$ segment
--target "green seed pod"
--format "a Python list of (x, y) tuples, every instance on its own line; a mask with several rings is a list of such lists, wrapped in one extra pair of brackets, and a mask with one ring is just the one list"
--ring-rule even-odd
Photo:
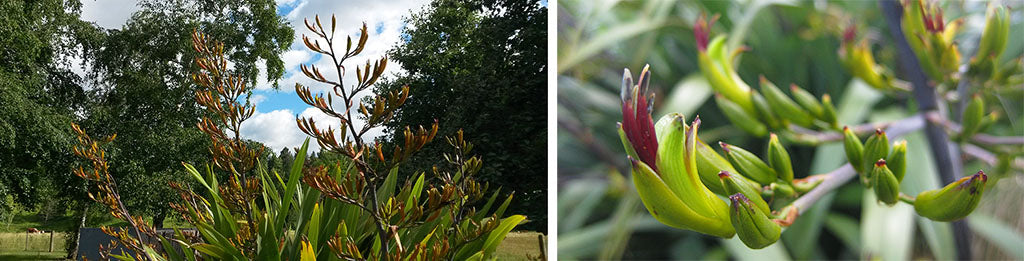
[(724, 150), (729, 161), (741, 171), (741, 174), (746, 176), (762, 185), (766, 185), (776, 180), (777, 174), (771, 167), (752, 153), (739, 147), (733, 146), (723, 142), (719, 142), (719, 144)]
[(986, 116), (982, 121), (979, 128), (978, 133), (983, 132), (985, 131), (996, 122), (997, 122), (999, 118), (999, 114), (998, 111), (994, 111), (986, 115)]
[(972, 136), (981, 128), (981, 124), (985, 116), (984, 112), (985, 106), (983, 99), (979, 95), (975, 94), (968, 103), (963, 115), (962, 128), (959, 138), (963, 141), (967, 141)]
[(888, 167), (892, 172), (898, 181), (902, 182), (906, 172), (906, 140), (901, 140), (893, 144), (892, 151), (886, 161)]
[(761, 76), (761, 88), (765, 98), (773, 112), (795, 124), (806, 127), (810, 127), (813, 126), (813, 117), (805, 111), (772, 83)]
[(843, 127), (844, 141), (844, 147), (846, 154), (848, 160), (851, 165), (857, 172), (862, 174), (863, 179), (864, 168), (863, 170), (862, 158), (864, 154), (864, 149), (863, 145), (860, 140), (852, 130), (848, 127)]
[(780, 179), (788, 183), (792, 183), (794, 175), (791, 163), (790, 157), (784, 146), (780, 142), (777, 136), (773, 132), (770, 136), (770, 140), (768, 146), (767, 158), (770, 165)]
[(723, 186), (729, 195), (740, 193), (742, 194), (752, 201), (755, 206), (765, 213), (770, 213), (771, 211), (767, 203), (761, 197), (759, 189), (739, 184), (745, 181), (736, 178), (736, 176), (732, 175), (727, 171), (721, 171), (718, 175)]
[(775, 197), (780, 198), (785, 198), (792, 197), (797, 195), (795, 189), (788, 184), (774, 182), (769, 185), (769, 188), (772, 192)]
[[(697, 198), (681, 198), (675, 194), (653, 169), (644, 163), (629, 156), (632, 165), (633, 181), (642, 201), (649, 212), (655, 219), (662, 223), (675, 228), (691, 230), (701, 233), (727, 238), (732, 237), (735, 232), (730, 222), (725, 222), (722, 216), (718, 216), (711, 212), (698, 212), (689, 205), (699, 203), (704, 204), (703, 199)], [(716, 198), (717, 202), (724, 204), (724, 202)]]
[[(697, 170), (690, 167), (695, 167), (695, 156), (689, 156), (694, 151), (686, 143), (688, 139), (687, 132), (694, 127), (685, 125), (683, 116), (677, 114), (673, 116), (670, 126), (664, 129), (663, 140), (659, 141), (656, 164), (658, 173), (667, 185), (679, 197), (683, 199), (694, 199), (704, 197), (702, 190), (707, 190), (699, 180)], [(710, 204), (693, 204), (692, 208), (698, 212), (708, 213), (713, 212), (714, 207)], [(701, 200), (692, 200), (696, 203)], [(711, 197), (717, 199), (712, 193)], [(700, 122), (698, 118), (695, 122)]]
[(732, 66), (730, 57), (726, 55), (728, 47), (725, 44), (726, 41), (724, 36), (717, 36), (708, 43), (706, 50), (700, 50), (698, 53), (698, 66), (710, 85), (716, 92), (721, 93), (727, 98), (748, 111), (754, 111), (748, 91), (751, 88), (744, 82), (739, 77)]
[(769, 218), (766, 213), (762, 211), (745, 196), (743, 194), (737, 193), (729, 197), (731, 201), (731, 209), (730, 216), (731, 222), (737, 234), (745, 245), (753, 249), (761, 249), (774, 243), (779, 239), (781, 232), (781, 227)]
[(737, 104), (726, 99), (720, 94), (715, 95), (716, 104), (723, 113), (733, 124), (746, 132), (758, 137), (763, 137), (767, 132), (767, 127)]
[[(727, 171), (731, 173), (738, 173), (730, 162), (719, 154), (710, 146), (704, 143), (698, 138), (696, 147), (697, 167), (699, 176), (704, 185), (714, 193), (720, 195), (727, 196), (733, 193), (727, 193), (720, 181), (718, 175), (719, 171)], [(733, 179), (741, 186), (747, 187), (752, 190), (757, 190), (761, 187), (757, 183), (741, 175), (734, 175)]]
[(875, 134), (867, 139), (864, 145), (864, 153), (862, 159), (863, 169), (866, 173), (871, 171), (874, 163), (880, 159), (885, 159), (889, 154), (889, 141), (885, 132), (880, 129), (876, 129)]
[(875, 163), (871, 175), (875, 193), (878, 200), (887, 204), (888, 205), (892, 205), (899, 201), (899, 182), (893, 173), (888, 168), (884, 159), (880, 159)]
[(757, 114), (761, 122), (765, 123), (772, 128), (775, 129), (783, 128), (784, 126), (782, 122), (772, 111), (770, 106), (764, 97), (754, 90), (750, 89), (750, 94), (753, 105), (756, 109)]
[[(719, 171), (728, 171), (734, 173), (739, 173), (725, 158), (720, 155), (711, 147), (702, 141), (698, 137), (696, 147), (696, 155), (698, 174), (703, 184), (714, 193), (720, 195), (725, 196), (730, 195), (725, 192), (717, 175)], [(664, 138), (666, 133), (670, 133), (669, 129), (674, 123), (681, 124), (683, 128), (689, 128), (681, 119), (686, 118), (679, 113), (669, 113), (659, 119), (655, 124), (656, 135), (660, 144), (664, 144), (666, 142)], [(746, 177), (740, 176), (735, 177), (743, 180), (742, 184), (755, 188), (757, 187), (756, 183)], [(627, 152), (629, 154), (633, 147), (627, 146)], [(636, 157), (634, 153), (629, 155)], [(625, 137), (623, 132), (621, 137)]]
[(830, 95), (824, 94), (821, 98), (824, 110), (823, 115), (821, 119), (826, 122), (830, 124), (832, 128), (837, 128), (838, 124), (837, 119), (837, 114), (836, 109), (832, 102)]
[(1009, 13), (1005, 7), (998, 4), (993, 4), (988, 10), (986, 16), (986, 22), (976, 54), (977, 59), (982, 60), (989, 60), (1000, 55), (1005, 48), (1009, 33)]
[(794, 99), (797, 103), (812, 115), (817, 118), (823, 120), (824, 116), (824, 108), (815, 96), (809, 92), (799, 87), (795, 84), (791, 84), (790, 88)]
[(987, 177), (983, 171), (979, 171), (970, 177), (964, 177), (940, 189), (924, 191), (917, 195), (914, 203), (914, 207), (917, 213), (922, 216), (936, 221), (949, 222), (961, 219), (967, 216), (974, 210), (981, 198), (987, 181)]

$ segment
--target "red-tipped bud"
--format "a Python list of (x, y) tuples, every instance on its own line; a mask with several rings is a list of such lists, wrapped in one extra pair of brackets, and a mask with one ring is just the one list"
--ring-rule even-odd
[(846, 44), (852, 44), (854, 41), (856, 37), (856, 26), (855, 24), (851, 24), (844, 30), (843, 37), (843, 43)]
[(710, 28), (719, 17), (719, 14), (714, 15), (710, 20), (706, 20), (706, 15), (702, 13), (699, 18), (695, 22), (693, 30), (697, 46), (699, 51), (703, 52), (706, 50), (709, 40), (710, 32)]

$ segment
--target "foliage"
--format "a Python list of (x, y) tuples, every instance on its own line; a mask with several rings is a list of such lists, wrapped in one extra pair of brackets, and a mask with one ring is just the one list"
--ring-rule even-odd
[[(89, 24), (78, 20), (79, 1), (4, 1), (0, 6), (0, 53), (0, 194), (5, 195), (0, 204), (0, 213), (5, 216), (12, 209), (11, 202), (32, 209), (47, 198), (40, 195), (50, 184), (68, 189), (57, 190), (61, 199), (81, 191), (73, 188), (80, 187), (81, 181), (69, 179), (67, 172), (71, 165), (69, 147), (73, 141), (73, 133), (65, 127), (75, 118), (75, 113), (81, 111), (86, 97), (78, 76), (70, 70), (68, 57), (74, 54), (74, 50), (90, 44), (100, 32)], [(8, 202), (7, 195), (12, 196)]]
[[(430, 178), (424, 172), (399, 184), (398, 166), (434, 138), (437, 128), (436, 121), (429, 132), (421, 126), (415, 133), (406, 128), (406, 143), (389, 158), (383, 157), (381, 144), (366, 144), (361, 137), (366, 131), (387, 120), (408, 96), (408, 88), (376, 96), (371, 103), (358, 103), (367, 124), (355, 131), (352, 114), (358, 93), (371, 87), (383, 71), (387, 59), (378, 60), (371, 71), (370, 64), (356, 69), (357, 83), (348, 87), (342, 83), (343, 62), (358, 55), (366, 44), (368, 35), (364, 25), (354, 46), (350, 37), (345, 51), (336, 53), (334, 17), (327, 31), (317, 16), (314, 25), (306, 21), (315, 38), (302, 37), (308, 48), (334, 58), (338, 78), (327, 80), (316, 66), (302, 67), (306, 75), (316, 81), (331, 85), (335, 96), (313, 95), (308, 88), (297, 84), (296, 91), (304, 101), (343, 122), (341, 135), (336, 136), (333, 129), (319, 129), (312, 119), (297, 119), (300, 129), (314, 137), (321, 146), (343, 156), (329, 165), (306, 165), (308, 139), (297, 152), (286, 179), (260, 161), (262, 147), (241, 140), (237, 135), (240, 124), (253, 114), (254, 108), (244, 96), (252, 90), (244, 78), (228, 68), (224, 45), (199, 32), (193, 34), (193, 47), (199, 55), (195, 63), (201, 70), (192, 76), (199, 87), (195, 96), (198, 103), (212, 114), (200, 121), (199, 128), (210, 138), (213, 161), (201, 170), (183, 162), (187, 172), (199, 185), (195, 188), (185, 183), (171, 183), (182, 199), (170, 205), (199, 232), (189, 237), (177, 229), (172, 239), (155, 231), (150, 224), (128, 212), (121, 200), (114, 177), (109, 174), (103, 150), (74, 124), (83, 147), (74, 149), (77, 154), (93, 162), (91, 171), (79, 169), (75, 173), (97, 185), (94, 198), (108, 208), (115, 217), (130, 222), (127, 229), (103, 229), (119, 239), (102, 255), (118, 259), (173, 260), (219, 259), (296, 260), (386, 260), (491, 259), (508, 232), (526, 218), (520, 214), (501, 219), (511, 200), (511, 195), (497, 207), (498, 193), (487, 193), (487, 184), (475, 181), (483, 161), (469, 154), (473, 146), (464, 140), (461, 132), (446, 139), (455, 152), (445, 154), (446, 166), (432, 168)], [(344, 112), (336, 111), (331, 103), (336, 95), (343, 101)], [(123, 246), (132, 252), (112, 252), (113, 246)], [(479, 210), (472, 206), (486, 200)]]
[(291, 43), (293, 31), (282, 18), (277, 15), (274, 2), (267, 0), (239, 1), (142, 1), (139, 5), (141, 9), (128, 20), (123, 28), (106, 31), (103, 40), (84, 54), (92, 69), (88, 75), (93, 85), (94, 105), (86, 114), (88, 118), (82, 125), (100, 134), (118, 133), (121, 139), (110, 148), (113, 175), (122, 183), (126, 206), (135, 212), (155, 216), (157, 227), (161, 227), (165, 216), (169, 213), (166, 207), (176, 193), (165, 185), (169, 182), (185, 182), (187, 177), (180, 167), (180, 162), (197, 162), (209, 160), (205, 153), (210, 144), (201, 132), (194, 128), (196, 119), (208, 114), (197, 104), (192, 95), (195, 89), (189, 74), (199, 68), (192, 62), (198, 57), (192, 50), (190, 40), (191, 28), (201, 28), (219, 39), (224, 39), (232, 48), (225, 51), (234, 63), (234, 68), (247, 81), (254, 82), (258, 74), (257, 65), (266, 60), (268, 80), (275, 81), (282, 76), (283, 66), (279, 56)]
[[(1018, 186), (987, 182), (984, 173), (965, 178), (943, 191), (938, 177), (926, 140), (916, 130), (923, 128), (926, 112), (909, 93), (908, 70), (897, 66), (895, 46), (866, 44), (889, 34), (874, 2), (839, 2), (817, 5), (807, 2), (759, 1), (749, 5), (710, 1), (695, 2), (649, 1), (598, 4), (582, 1), (559, 1), (565, 15), (559, 22), (559, 179), (564, 181), (559, 197), (559, 258), (670, 258), (805, 259), (876, 257), (887, 259), (928, 258), (955, 258), (951, 225), (932, 221), (960, 219), (978, 204), (973, 217), (993, 213), (990, 205), (1017, 194)], [(953, 71), (931, 81), (948, 110), (935, 111), (943, 120), (927, 119), (954, 136), (964, 136), (957, 123), (964, 123), (966, 132), (988, 125), (984, 132), (959, 140), (958, 147), (969, 156), (965, 169), (985, 169), (989, 177), (1019, 177), (1020, 164), (1019, 130), (1011, 130), (1019, 120), (1020, 93), (1013, 83), (1023, 50), (1020, 41), (1008, 40), (1005, 52), (994, 51), (997, 66), (980, 74)], [(700, 141), (722, 140), (753, 152), (712, 166), (724, 170), (731, 163), (737, 171), (719, 177), (752, 178), (747, 174), (765, 174), (757, 192), (745, 194), (740, 181), (735, 192), (725, 192), (741, 220), (731, 219), (739, 238), (714, 240), (684, 231), (665, 231), (665, 215), (677, 215), (676, 222), (689, 223), (667, 203), (687, 183), (672, 180), (679, 173), (714, 191), (705, 172), (714, 157), (698, 148), (661, 148), (678, 142), (655, 143), (656, 149), (620, 128), (621, 140), (613, 129), (617, 120), (629, 127), (625, 102), (635, 110), (648, 109), (653, 140), (669, 139), (671, 126), (652, 119), (663, 114), (674, 123), (680, 114), (700, 114)], [(886, 159), (885, 169), (861, 171), (867, 177), (874, 177), (874, 188), (832, 181), (840, 177), (854, 178), (853, 167), (844, 167), (840, 127), (847, 125), (862, 137), (878, 128), (900, 126), (907, 141), (900, 149), (857, 153), (874, 167), (880, 158)], [(971, 54), (979, 37), (986, 38), (979, 27), (962, 26), (959, 34), (948, 33), (938, 40), (922, 35), (932, 49), (922, 53), (942, 59), (954, 35), (960, 53)], [(915, 202), (910, 195), (931, 195), (917, 206), (957, 198), (957, 211), (920, 212), (925, 217), (914, 217), (914, 208), (894, 201)], [(949, 16), (978, 21), (998, 11), (984, 16), (985, 4), (938, 4)], [(662, 157), (687, 159), (693, 149), (697, 171), (679, 171), (659, 160), (643, 161), (645, 152), (669, 153)], [(762, 210), (752, 195), (764, 199), (775, 213), (762, 213), (785, 227), (778, 242), (771, 238), (772, 224), (753, 219)], [(633, 180), (664, 180), (662, 197), (646, 196), (652, 186), (626, 183), (630, 163), (623, 155), (632, 155)], [(658, 69), (643, 75), (638, 87), (620, 77), (622, 68), (638, 68), (647, 63)], [(969, 110), (962, 120), (944, 115), (958, 115), (957, 105), (968, 105), (969, 93), (979, 93), (988, 107)], [(706, 216), (715, 211), (699, 211), (700, 198), (679, 196), (697, 213)], [(703, 14), (722, 14), (717, 24), (695, 22)], [(972, 76), (967, 95), (958, 94), (958, 82)], [(991, 110), (1014, 115), (1008, 120), (987, 116)], [(822, 183), (796, 187), (796, 180), (812, 181), (822, 176)], [(944, 191), (976, 190), (977, 195), (954, 195)], [(730, 31), (727, 39), (715, 39), (715, 30)], [(905, 177), (892, 161), (905, 160)], [(784, 175), (792, 170), (794, 185), (789, 189)], [(652, 199), (661, 199), (660, 209), (650, 209)], [(781, 151), (786, 151), (792, 166), (783, 164)], [(1004, 143), (983, 141), (998, 134)], [(771, 84), (800, 86), (786, 91)], [(952, 67), (973, 61), (968, 55)], [(1010, 25), (1010, 31), (1019, 32), (1020, 23)], [(909, 12), (939, 8), (905, 8)], [(711, 228), (690, 223), (688, 229)], [(763, 107), (751, 90), (763, 96)], [(642, 201), (650, 211), (637, 211)], [(827, 115), (831, 105), (835, 105), (835, 116)], [(717, 92), (715, 104), (705, 103)], [(880, 229), (906, 226), (907, 230)], [(616, 147), (625, 140), (625, 151)], [(998, 49), (1000, 44), (981, 44)], [(897, 205), (878, 204), (876, 199)], [(739, 164), (737, 160), (762, 164)], [(770, 132), (778, 135), (765, 140)], [(1013, 215), (999, 218), (1015, 220)], [(922, 243), (911, 245), (917, 237)]]
[[(388, 53), (390, 59), (401, 64), (404, 72), (383, 81), (377, 88), (378, 93), (397, 91), (407, 84), (415, 94), (409, 97), (403, 109), (396, 111), (394, 119), (384, 124), (391, 134), (385, 144), (401, 144), (404, 126), (428, 123), (436, 119), (449, 124), (439, 126), (438, 135), (454, 135), (458, 129), (464, 129), (468, 139), (478, 142), (474, 152), (489, 162), (483, 168), (480, 178), (516, 194), (517, 200), (509, 207), (514, 212), (527, 214), (532, 220), (522, 228), (533, 230), (546, 230), (546, 180), (542, 178), (546, 173), (546, 119), (547, 59), (546, 46), (547, 8), (534, 0), (510, 0), (492, 1), (470, 0), (435, 0), (418, 12), (414, 12), (405, 20), (408, 24), (403, 31), (404, 39)], [(408, 162), (402, 176), (415, 176), (411, 170), (428, 168), (442, 159), (441, 154), (448, 149), (442, 144), (431, 144), (423, 147), (424, 155)]]

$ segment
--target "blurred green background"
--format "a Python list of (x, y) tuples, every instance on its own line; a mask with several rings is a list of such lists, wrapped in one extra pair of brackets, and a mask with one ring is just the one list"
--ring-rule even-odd
[[(952, 259), (956, 257), (950, 225), (917, 216), (911, 206), (902, 203), (890, 208), (875, 203), (874, 196), (857, 183), (849, 183), (822, 199), (783, 233), (783, 240), (762, 250), (750, 250), (736, 238), (726, 240), (668, 227), (654, 220), (645, 210), (632, 186), (623, 149), (615, 130), (615, 123), (621, 119), (619, 92), (623, 67), (638, 72), (647, 63), (652, 69), (651, 89), (656, 95), (654, 120), (669, 112), (679, 112), (691, 118), (698, 113), (702, 118), (701, 139), (710, 143), (720, 140), (762, 153), (768, 140), (753, 138), (730, 125), (711, 100), (713, 94), (698, 70), (692, 24), (701, 13), (722, 15), (712, 27), (712, 36), (729, 33), (729, 45), (751, 47), (736, 63), (738, 72), (746, 82), (755, 85), (760, 74), (781, 87), (794, 83), (819, 96), (829, 93), (838, 104), (840, 125), (893, 120), (913, 114), (907, 97), (883, 94), (850, 77), (838, 59), (841, 29), (853, 21), (871, 41), (876, 60), (900, 76), (894, 47), (888, 45), (890, 35), (876, 1), (673, 1), (561, 0), (558, 5), (558, 259), (718, 259), (759, 260), (880, 258), (886, 260), (929, 259)], [(1024, 203), (1024, 181), (1019, 156), (1011, 159), (1011, 169), (993, 174), (995, 167), (968, 157), (963, 168), (970, 174), (981, 168), (999, 180), (990, 184), (979, 207), (969, 218), (973, 258), (1024, 260)], [(902, 183), (902, 191), (913, 194), (941, 186), (924, 136), (920, 130), (908, 136), (908, 178)], [(831, 171), (846, 162), (841, 142), (815, 147), (789, 146), (797, 178)], [(964, 57), (973, 52), (984, 23), (986, 1), (951, 1), (940, 3), (948, 19), (965, 18), (964, 29), (956, 38)], [(992, 135), (1024, 136), (1022, 85), (991, 106), (1006, 116), (988, 132)], [(1000, 60), (1008, 61), (1024, 53), (1024, 1), (1002, 1), (1011, 8), (1011, 39)], [(999, 148), (1019, 155), (1024, 148), (1014, 145)]]

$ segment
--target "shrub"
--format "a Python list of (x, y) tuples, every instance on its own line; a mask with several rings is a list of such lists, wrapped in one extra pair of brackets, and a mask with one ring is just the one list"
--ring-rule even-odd
[[(103, 229), (117, 239), (101, 253), (106, 257), (119, 259), (174, 260), (220, 259), (229, 260), (387, 260), (490, 259), (509, 231), (526, 218), (520, 215), (505, 216), (505, 210), (513, 196), (498, 200), (499, 191), (490, 192), (487, 184), (476, 181), (476, 175), (483, 163), (481, 159), (471, 155), (473, 145), (464, 139), (461, 131), (445, 140), (452, 148), (437, 165), (401, 182), (396, 174), (401, 164), (434, 139), (438, 122), (428, 128), (404, 129), (405, 144), (388, 157), (383, 156), (381, 144), (364, 142), (363, 133), (388, 121), (409, 95), (410, 88), (374, 96), (361, 103), (355, 96), (374, 84), (387, 65), (386, 57), (356, 68), (357, 82), (348, 88), (343, 84), (344, 62), (360, 54), (367, 43), (367, 29), (364, 23), (357, 40), (347, 39), (344, 52), (337, 52), (342, 44), (334, 41), (334, 16), (327, 31), (317, 16), (313, 23), (305, 23), (315, 38), (303, 36), (306, 46), (313, 51), (332, 57), (339, 77), (328, 80), (316, 66), (301, 66), (307, 77), (331, 87), (332, 94), (313, 94), (308, 87), (296, 84), (296, 91), (302, 100), (341, 122), (338, 136), (333, 128), (320, 129), (312, 119), (297, 119), (298, 126), (323, 148), (344, 156), (332, 165), (311, 165), (305, 162), (309, 141), (304, 142), (287, 173), (270, 172), (258, 158), (264, 148), (246, 143), (239, 135), (240, 124), (253, 115), (255, 108), (248, 100), (251, 87), (230, 71), (224, 52), (224, 45), (197, 31), (193, 34), (194, 50), (200, 54), (195, 63), (202, 69), (192, 75), (197, 84), (196, 101), (209, 112), (197, 125), (211, 140), (212, 162), (198, 168), (185, 162), (183, 166), (199, 185), (169, 184), (179, 193), (181, 200), (170, 205), (199, 233), (191, 237), (176, 229), (173, 237), (160, 234), (140, 217), (131, 215), (121, 202), (116, 183), (108, 173), (103, 144), (114, 141), (116, 135), (95, 140), (76, 125), (71, 125), (80, 138), (74, 152), (90, 162), (91, 170), (80, 168), (74, 174), (93, 182), (90, 197), (106, 206), (114, 217), (127, 221), (131, 229)], [(365, 124), (357, 127), (352, 114), (357, 105)], [(335, 110), (335, 98), (342, 102), (343, 110)], [(115, 251), (116, 246), (127, 248), (131, 252)]]

